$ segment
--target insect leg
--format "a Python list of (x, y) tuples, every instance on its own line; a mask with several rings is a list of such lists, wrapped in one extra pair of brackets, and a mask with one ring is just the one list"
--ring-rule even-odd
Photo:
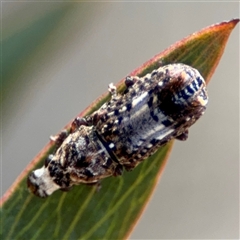
[(134, 83), (134, 78), (130, 76), (127, 76), (125, 79), (125, 84), (127, 88), (133, 85)]
[(116, 100), (117, 99), (117, 95), (116, 86), (113, 85), (113, 83), (110, 83), (108, 86), (108, 90), (112, 96), (112, 100)]
[(134, 77), (130, 76), (127, 76), (125, 79), (125, 86), (128, 88), (134, 85), (134, 84), (138, 79), (139, 81), (139, 77), (135, 76)]
[(123, 174), (123, 166), (119, 164), (118, 164), (115, 169), (113, 175), (114, 176), (119, 176)]
[(183, 141), (187, 140), (188, 136), (188, 132), (189, 134), (188, 130), (184, 131), (183, 133), (176, 137), (176, 139)]
[[(50, 139), (56, 143), (57, 148), (60, 147), (64, 140), (68, 137), (69, 133), (68, 130), (65, 129), (61, 131), (60, 134), (59, 134), (55, 136), (50, 136)], [(74, 132), (82, 125), (88, 126), (89, 125), (86, 119), (84, 118), (82, 118), (78, 117), (74, 119), (71, 125), (70, 129), (70, 133), (72, 133)]]
[(54, 136), (50, 136), (50, 140), (54, 141), (56, 145), (57, 148), (59, 148), (64, 140), (68, 137), (69, 134), (67, 130), (65, 129), (61, 131), (58, 135)]
[(86, 185), (95, 187), (97, 192), (99, 192), (101, 188), (101, 184), (100, 181), (96, 181), (98, 182), (89, 183), (85, 183)]
[(70, 132), (72, 133), (76, 131), (79, 127), (84, 125), (85, 126), (89, 126), (89, 125), (88, 121), (84, 118), (78, 117), (76, 117), (73, 121), (71, 125)]

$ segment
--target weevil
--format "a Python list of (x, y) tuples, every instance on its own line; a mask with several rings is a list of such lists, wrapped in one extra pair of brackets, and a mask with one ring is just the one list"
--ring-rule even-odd
[(56, 141), (57, 148), (55, 152), (48, 156), (43, 167), (32, 172), (29, 176), (27, 181), (29, 190), (36, 195), (40, 197), (47, 197), (57, 190), (69, 190), (73, 185), (84, 184), (99, 184), (101, 179), (111, 176), (117, 176), (122, 175), (124, 169), (129, 171), (134, 169), (137, 165), (157, 151), (161, 147), (173, 139), (186, 140), (188, 137), (188, 129), (192, 125), (202, 116), (206, 109), (208, 98), (205, 81), (197, 70), (185, 64), (177, 63), (167, 65), (154, 70), (150, 73), (142, 77), (132, 76), (126, 77), (125, 82), (126, 89), (122, 94), (118, 94), (116, 88), (113, 84), (109, 84), (109, 91), (111, 94), (111, 99), (90, 115), (81, 118), (77, 118), (73, 121), (69, 132), (64, 131), (52, 140)]

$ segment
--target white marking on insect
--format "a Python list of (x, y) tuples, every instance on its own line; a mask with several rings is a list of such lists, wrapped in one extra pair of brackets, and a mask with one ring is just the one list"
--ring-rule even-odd
[(109, 148), (114, 148), (116, 146), (112, 143), (110, 143), (109, 146)]
[(151, 138), (151, 136), (155, 136), (156, 134), (160, 132), (160, 134), (162, 130), (166, 129), (166, 126), (164, 124), (160, 124), (156, 126), (145, 133), (142, 138), (147, 139)]
[(38, 178), (42, 176), (44, 172), (44, 167), (41, 168), (34, 171), (35, 176), (38, 177)]
[(115, 115), (114, 111), (110, 112), (108, 114), (109, 118), (110, 117)]
[(142, 145), (144, 142), (141, 138), (137, 143), (137, 145), (138, 147)]
[(171, 135), (171, 133), (175, 130), (173, 129), (168, 129), (170, 130), (163, 132), (165, 133), (162, 133), (155, 139), (160, 140), (161, 140), (165, 138), (166, 136)]
[(152, 144), (148, 144), (146, 147), (150, 149), (153, 145)]
[(127, 109), (127, 108), (128, 107), (124, 106), (118, 111), (121, 113), (125, 112)]
[(132, 107), (134, 107), (138, 105), (139, 104), (144, 101), (144, 98), (145, 100), (148, 96), (148, 92), (146, 92), (144, 93), (138, 97), (136, 98), (132, 101)]

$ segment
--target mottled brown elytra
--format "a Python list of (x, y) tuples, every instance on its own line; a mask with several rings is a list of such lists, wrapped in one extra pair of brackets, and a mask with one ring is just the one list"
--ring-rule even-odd
[(155, 70), (143, 77), (130, 76), (125, 79), (126, 91), (122, 94), (117, 94), (116, 89), (111, 83), (109, 86), (109, 91), (112, 96), (110, 101), (101, 106), (98, 110), (83, 118), (77, 118), (73, 121), (69, 134), (66, 130), (54, 139), (58, 147), (53, 155), (49, 155), (43, 167), (32, 172), (28, 178), (28, 187), (32, 193), (40, 197), (46, 197), (52, 194), (56, 189), (66, 190), (73, 186), (81, 183), (90, 184), (98, 184), (102, 178), (121, 175), (124, 169), (128, 170), (132, 170), (141, 162), (157, 151), (159, 147), (165, 144), (174, 138), (181, 140), (186, 140), (188, 136), (188, 129), (205, 111), (208, 100), (205, 81), (197, 70), (189, 66), (180, 63), (166, 65)]

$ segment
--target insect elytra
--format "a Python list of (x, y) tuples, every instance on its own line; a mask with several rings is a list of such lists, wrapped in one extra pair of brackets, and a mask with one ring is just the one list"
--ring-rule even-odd
[(131, 76), (126, 77), (125, 81), (126, 89), (122, 94), (117, 94), (116, 87), (111, 84), (109, 86), (109, 91), (112, 96), (110, 101), (102, 105), (98, 110), (83, 118), (76, 118), (72, 123), (70, 132), (64, 131), (52, 140), (56, 141), (57, 149), (53, 154), (48, 156), (43, 167), (32, 172), (28, 178), (28, 187), (32, 193), (40, 197), (46, 197), (50, 195), (58, 189), (65, 190), (82, 183), (89, 184), (99, 184), (101, 179), (111, 176), (117, 176), (122, 174), (124, 170), (132, 170), (140, 163), (151, 155), (156, 152), (158, 148), (173, 139), (186, 140), (188, 136), (188, 128), (197, 121), (205, 111), (208, 100), (205, 81), (197, 70), (184, 64), (177, 63), (167, 65), (154, 70), (143, 77)]

